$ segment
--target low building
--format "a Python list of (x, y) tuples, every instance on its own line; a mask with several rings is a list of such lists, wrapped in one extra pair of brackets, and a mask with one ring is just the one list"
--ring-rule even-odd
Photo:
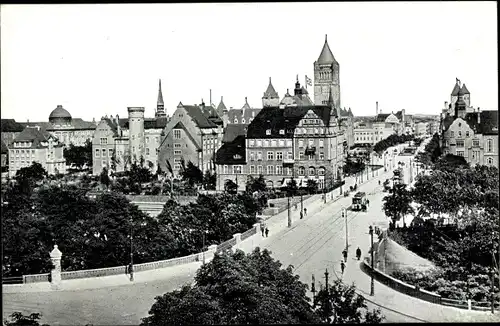
[(49, 133), (41, 131), (39, 127), (26, 127), (13, 141), (9, 151), (9, 176), (14, 177), (19, 169), (30, 166), (34, 162), (40, 163), (50, 175), (66, 173), (66, 163), (63, 154), (64, 145), (55, 137)]

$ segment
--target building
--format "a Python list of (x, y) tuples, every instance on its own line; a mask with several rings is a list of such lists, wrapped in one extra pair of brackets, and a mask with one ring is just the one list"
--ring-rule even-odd
[[(245, 102), (241, 109), (233, 109), (227, 110), (227, 118), (221, 118), (228, 122), (224, 126), (231, 124), (238, 124), (247, 125), (251, 123), (251, 122), (260, 111), (260, 108), (253, 108), (249, 106), (246, 96), (245, 98)], [(218, 105), (220, 107), (223, 103), (221, 97), (221, 104)]]
[(352, 124), (352, 113), (344, 112), (346, 122), (342, 125), (340, 102), (339, 65), (332, 53), (326, 40), (321, 53), (315, 64), (314, 101), (309, 98), (307, 88), (301, 87), (297, 76), (293, 96), (288, 90), (277, 106), (278, 95), (270, 81), (269, 85), (263, 96), (263, 108), (250, 123), (245, 134), (241, 130), (232, 141), (224, 143), (216, 156), (217, 178), (217, 189), (222, 190), (226, 181), (231, 180), (237, 184), (239, 190), (244, 190), (248, 175), (257, 177), (262, 174), (265, 178), (268, 187), (277, 188), (285, 186), (293, 176), (301, 187), (305, 187), (309, 179), (315, 180), (322, 189), (326, 182), (335, 178), (342, 178), (342, 171), (347, 144), (345, 135), (348, 124)]
[[(184, 105), (180, 102), (173, 116), (163, 130), (163, 134), (159, 149), (159, 162), (160, 166), (163, 171), (168, 171), (168, 161), (173, 170), (174, 175), (177, 176), (181, 173), (181, 163), (183, 159), (186, 164), (190, 161), (197, 166), (204, 172), (208, 170), (214, 170), (214, 163), (215, 153), (221, 145), (223, 134), (224, 123), (217, 113), (217, 110), (211, 106), (206, 106), (203, 102), (199, 105)], [(220, 103), (218, 109), (222, 109)]]
[(424, 136), (428, 133), (430, 128), (428, 127), (430, 123), (424, 122), (419, 122), (415, 124), (415, 131), (414, 133), (416, 137), (420, 137)]
[(2, 139), (1, 142), (1, 172), (3, 173), (6, 168), (7, 168), (8, 164), (8, 148), (4, 141)]
[(66, 163), (63, 154), (64, 144), (51, 134), (46, 131), (41, 131), (39, 127), (26, 127), (20, 134), (16, 136), (9, 148), (9, 177), (14, 177), (19, 169), (30, 166), (34, 162), (40, 163), (50, 175), (66, 173)]
[(159, 165), (158, 156), (162, 133), (169, 120), (164, 105), (160, 79), (159, 84), (157, 105), (154, 118), (145, 118), (145, 107), (127, 107), (128, 118), (122, 119), (117, 116), (103, 116), (96, 128), (92, 142), (93, 152), (93, 175), (99, 175), (105, 166), (110, 171), (121, 172), (127, 170), (130, 165), (135, 162), (140, 163), (142, 158), (146, 166), (150, 168), (152, 172), (156, 172)]
[[(498, 110), (488, 110), (475, 109), (470, 104), (470, 94), (467, 88), (457, 79), (456, 83), (451, 94), (450, 107), (445, 104), (445, 108), (441, 115), (441, 144), (444, 154), (451, 154), (461, 156), (472, 166), (477, 165), (482, 165), (499, 166), (498, 155)], [(453, 106), (453, 113), (451, 113), (451, 106)]]
[(427, 123), (427, 127), (428, 131), (427, 130), (428, 135), (434, 135), (435, 133), (439, 133), (439, 127), (440, 123), (439, 120), (432, 120)]

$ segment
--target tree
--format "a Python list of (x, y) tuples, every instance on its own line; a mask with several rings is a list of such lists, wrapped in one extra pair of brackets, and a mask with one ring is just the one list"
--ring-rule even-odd
[(16, 181), (17, 181), (21, 183), (23, 181), (28, 180), (33, 183), (33, 184), (43, 180), (48, 176), (47, 172), (40, 163), (37, 162), (33, 162), (30, 166), (19, 169), (16, 173), (15, 177)]
[(395, 184), (394, 187), (389, 190), (389, 194), (383, 198), (383, 208), (386, 215), (392, 219), (392, 226), (395, 227), (397, 221), (399, 221), (402, 216), (404, 225), (405, 225), (404, 220), (405, 215), (413, 213), (413, 209), (411, 205), (412, 201), (412, 197), (410, 193), (407, 188), (406, 184)]
[[(40, 319), (41, 315), (40, 313), (33, 313), (28, 316), (23, 315), (23, 313), (19, 312), (15, 312), (10, 315), (11, 321), (5, 321), (4, 324), (6, 326), (40, 326), (40, 325), (38, 320)], [(47, 324), (43, 324), (41, 326), (50, 326)]]
[(315, 298), (315, 311), (320, 317), (323, 323), (334, 324), (380, 324), (384, 318), (378, 310), (368, 311), (364, 296), (355, 294), (355, 286), (344, 285), (341, 280), (335, 280), (333, 283), (328, 285), (328, 289), (325, 288), (320, 290)]
[(259, 177), (255, 178), (254, 177), (249, 175), (247, 180), (246, 187), (246, 191), (251, 193), (258, 192), (266, 192), (267, 188), (264, 176), (260, 173)]
[(212, 261), (202, 266), (197, 272), (194, 285), (156, 297), (156, 301), (149, 312), (149, 316), (142, 319), (142, 325), (187, 324), (276, 324), (317, 323), (319, 319), (309, 303), (310, 299), (306, 296), (307, 286), (300, 281), (298, 276), (293, 274), (291, 266), (283, 270), (280, 263), (272, 258), (269, 251), (257, 248), (251, 253), (246, 255), (238, 249), (235, 253), (216, 254)]
[(79, 169), (86, 165), (88, 167), (92, 167), (92, 142), (88, 139), (87, 139), (84, 146), (76, 146), (72, 144), (67, 148), (64, 149), (63, 154), (65, 158), (68, 165), (73, 165)]
[(203, 184), (205, 189), (208, 190), (215, 190), (216, 188), (216, 184), (217, 176), (215, 172), (211, 171), (206, 171), (203, 177)]
[(287, 184), (285, 188), (285, 192), (286, 192), (288, 197), (292, 197), (295, 196), (298, 191), (298, 186), (296, 181), (293, 177)]
[(467, 162), (464, 157), (451, 154), (446, 154), (445, 156), (438, 159), (435, 164), (434, 167), (435, 170), (447, 171), (452, 172), (457, 169), (462, 168), (469, 168), (469, 164)]
[(110, 177), (109, 179), (108, 169), (105, 167), (104, 167), (101, 172), (100, 175), (100, 180), (101, 184), (102, 184), (108, 188), (110, 183)]
[(315, 194), (318, 190), (318, 182), (317, 184), (316, 180), (309, 179), (308, 181), (307, 179), (307, 191), (311, 194)]
[(181, 175), (184, 180), (188, 182), (191, 188), (192, 187), (196, 184), (202, 184), (203, 182), (203, 174), (201, 170), (195, 165), (190, 161), (189, 160), (186, 166), (183, 160), (181, 163)]
[(237, 193), (238, 185), (233, 181), (229, 179), (225, 181), (224, 186), (225, 191), (230, 194), (235, 194)]

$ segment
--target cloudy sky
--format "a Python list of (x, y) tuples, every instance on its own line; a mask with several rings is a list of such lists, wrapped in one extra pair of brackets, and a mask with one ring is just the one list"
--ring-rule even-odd
[(351, 107), (355, 115), (374, 115), (376, 100), (383, 113), (403, 109), (411, 113), (438, 114), (448, 98), (457, 77), (465, 83), (471, 93), (471, 103), (484, 109), (498, 109), (497, 14), (495, 2), (460, 2), (371, 3), (284, 3), (100, 5), (1, 5), (1, 117), (25, 121), (47, 121), (49, 113), (60, 103), (74, 116), (89, 120), (112, 114), (127, 115), (127, 106), (146, 106), (146, 116), (153, 116), (157, 98), (158, 78), (162, 79), (163, 95), (168, 113), (173, 113), (178, 103), (197, 104), (203, 99), (208, 104), (211, 88), (213, 101), (217, 106), (222, 95), (227, 107), (241, 108), (247, 96), (251, 107), (261, 107), (261, 98), (270, 77), (280, 96), (293, 89), (297, 73), (302, 84), (306, 75), (313, 77), (313, 63), (318, 58), (327, 33), (329, 44), (340, 66), (341, 102), (343, 107)]

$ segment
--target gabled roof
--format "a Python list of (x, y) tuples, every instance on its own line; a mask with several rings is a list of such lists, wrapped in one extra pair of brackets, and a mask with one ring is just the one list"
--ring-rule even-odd
[(245, 103), (243, 107), (242, 106), (242, 110), (244, 110), (251, 109), (251, 108), (248, 103), (247, 98), (246, 96), (245, 99)]
[(224, 143), (221, 147), (216, 153), (215, 158), (215, 163), (220, 165), (221, 164), (233, 165), (237, 164), (242, 165), (246, 164), (245, 136), (237, 136), (232, 142)]
[[(486, 111), (474, 112), (466, 114), (465, 119), (464, 119), (468, 124), (474, 131), (476, 133), (486, 135), (498, 135), (498, 110), (490, 110)], [(480, 112), (480, 123), (478, 123), (478, 115)]]
[(459, 92), (459, 96), (460, 95), (470, 94), (470, 93), (466, 87), (465, 83), (464, 83), (461, 88)]
[[(42, 131), (37, 128), (27, 127), (14, 139), (13, 143), (14, 142), (32, 142), (31, 148), (43, 148), (48, 147), (41, 144), (43, 142), (47, 142), (49, 138), (54, 138), (47, 132)], [(62, 144), (57, 144), (57, 142), (54, 147), (63, 146)]]
[(144, 121), (144, 128), (147, 129), (162, 129), (166, 126), (168, 122), (168, 118), (166, 117), (160, 117), (156, 118), (145, 118)]
[(385, 121), (388, 117), (391, 114), (387, 113), (380, 113), (375, 117), (375, 121), (378, 122), (385, 122)]
[(51, 128), (52, 128), (53, 125), (49, 122), (21, 122), (20, 124), (24, 127), (36, 127), (36, 126), (40, 127), (41, 131), (45, 132), (47, 130)]
[[(328, 126), (330, 121), (331, 107), (327, 106), (298, 106), (294, 107), (287, 107), (283, 108), (275, 107), (269, 107), (263, 108), (250, 124), (247, 130), (247, 138), (288, 138), (292, 136), (298, 123), (309, 110), (311, 110), (322, 119), (324, 124)], [(271, 130), (271, 135), (266, 135), (266, 130)], [(280, 130), (284, 130), (284, 135), (280, 134)]]
[(225, 112), (228, 111), (228, 110), (223, 101), (223, 97), (221, 95), (221, 100), (218, 106), (217, 107), (217, 114), (220, 116), (218, 117), (222, 117)]
[(402, 120), (402, 115), (403, 117), (402, 110), (399, 111), (397, 111), (394, 115), (400, 120)]
[(245, 136), (246, 132), (246, 125), (242, 124), (228, 124), (225, 129), (224, 132), (222, 141), (223, 143), (232, 142), (236, 137), (241, 136)]
[(217, 124), (209, 120), (207, 116), (203, 113), (201, 107), (197, 106), (187, 105), (182, 105), (182, 106), (193, 120), (195, 121), (196, 125), (200, 128), (213, 128), (217, 127)]
[(259, 108), (252, 108), (248, 109), (244, 109), (246, 110), (238, 109), (232, 109), (228, 111), (228, 123), (233, 123), (236, 118), (238, 121), (238, 123), (242, 123), (242, 119), (244, 118), (245, 120), (245, 124), (249, 123), (250, 119), (254, 119), (256, 115), (257, 116), (261, 109)]
[(333, 55), (332, 51), (331, 51), (327, 41), (327, 37), (325, 35), (325, 42), (323, 48), (319, 57), (317, 61), (318, 64), (334, 64), (332, 63), (338, 64)]
[(271, 77), (269, 77), (269, 84), (266, 91), (264, 92), (264, 96), (262, 97), (269, 98), (277, 98), (279, 97), (278, 94), (274, 88), (271, 81)]
[(460, 89), (460, 85), (459, 87), (458, 81), (457, 81), (452, 91), (451, 96), (458, 96)]
[(1, 132), (21, 132), (24, 128), (25, 127), (21, 124), (15, 121), (15, 119), (1, 119)]

